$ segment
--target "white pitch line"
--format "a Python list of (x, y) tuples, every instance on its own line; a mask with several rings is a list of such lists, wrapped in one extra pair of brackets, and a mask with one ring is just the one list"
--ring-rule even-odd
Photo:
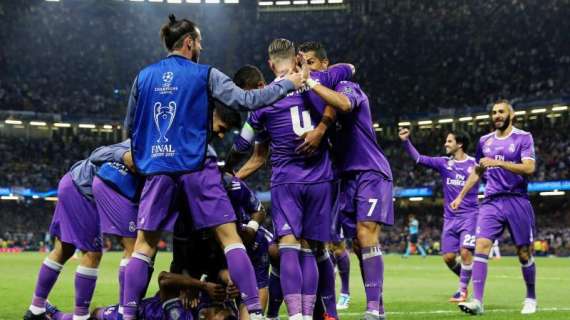
[[(454, 311), (450, 310), (433, 310), (431, 311), (415, 311), (405, 312), (401, 311), (387, 312), (386, 311), (387, 315), (414, 315), (437, 314), (459, 314), (463, 313), (459, 310)], [(537, 313), (540, 313), (541, 311), (560, 312), (570, 311), (570, 308), (563, 307), (559, 308), (558, 307), (544, 308), (539, 307)], [(520, 309), (486, 309), (484, 313), (501, 313), (520, 312)], [(345, 313), (339, 313), (340, 316), (354, 316), (363, 315), (364, 312), (349, 312)]]

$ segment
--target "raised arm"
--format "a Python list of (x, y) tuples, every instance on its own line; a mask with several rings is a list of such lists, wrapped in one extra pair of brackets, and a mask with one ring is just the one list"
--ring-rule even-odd
[(273, 83), (261, 89), (249, 90), (244, 90), (240, 88), (226, 75), (217, 69), (212, 68), (210, 72), (208, 86), (212, 97), (218, 100), (226, 106), (233, 109), (248, 110), (254, 110), (271, 104), (284, 97), (290, 92), (299, 88), (305, 83), (301, 73), (288, 74), (283, 80)]
[(327, 105), (329, 105), (336, 110), (340, 112), (346, 113), (352, 111), (352, 106), (350, 100), (344, 94), (340, 93), (328, 88), (322, 84), (310, 81), (306, 81), (312, 89), (318, 96), (324, 100)]
[(403, 146), (405, 150), (412, 158), (416, 163), (424, 166), (438, 170), (442, 167), (442, 157), (433, 157), (422, 155), (416, 149), (411, 142), (410, 137), (410, 133), (409, 129), (405, 128), (401, 128), (399, 132), (399, 136), (403, 143)]
[[(328, 85), (332, 88), (336, 87), (341, 81), (347, 81), (351, 79), (355, 71), (354, 66), (350, 64), (337, 64), (330, 67), (327, 72), (328, 76), (324, 85), (310, 78), (307, 81), (307, 85), (322, 99), (333, 108), (341, 112), (349, 112), (351, 109), (351, 102), (346, 96), (327, 87)], [(304, 63), (303, 67), (303, 71), (306, 75), (308, 66)]]

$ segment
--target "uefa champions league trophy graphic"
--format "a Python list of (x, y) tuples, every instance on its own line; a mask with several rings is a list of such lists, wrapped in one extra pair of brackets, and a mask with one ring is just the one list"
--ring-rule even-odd
[(155, 124), (159, 133), (159, 138), (156, 143), (164, 143), (169, 141), (166, 135), (172, 124), (175, 117), (176, 111), (176, 102), (172, 101), (168, 103), (168, 106), (162, 106), (161, 102), (156, 102), (153, 107), (154, 111), (154, 116)]

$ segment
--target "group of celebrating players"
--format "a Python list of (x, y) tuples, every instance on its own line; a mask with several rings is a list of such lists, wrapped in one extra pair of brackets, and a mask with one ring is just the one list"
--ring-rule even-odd
[[(188, 19), (177, 20), (172, 14), (160, 34), (169, 56), (143, 69), (133, 82), (125, 123), (129, 139), (114, 145), (99, 147), (87, 159), (77, 162), (59, 182), (58, 201), (49, 231), (55, 238), (54, 248), (41, 265), (31, 305), (23, 319), (238, 319), (277, 319), (280, 306), (284, 300), (289, 319), (339, 319), (336, 306), (334, 259), (344, 277), (340, 308), (348, 304), (345, 238), (353, 240), (353, 250), (358, 257), (367, 301), (363, 319), (386, 319), (383, 295), (384, 263), (379, 242), (381, 227), (394, 224), (391, 168), (376, 140), (368, 98), (358, 84), (350, 81), (356, 69), (350, 64), (330, 65), (324, 47), (316, 41), (297, 46), (287, 39), (276, 39), (269, 45), (269, 65), (276, 77), (269, 85), (255, 66), (243, 66), (232, 80), (217, 69), (198, 63), (202, 39), (198, 27)], [(506, 100), (494, 103), (491, 116), (496, 130), (480, 139), (475, 159), (467, 155), (468, 137), (460, 133), (450, 133), (444, 143), (448, 156), (434, 158), (420, 155), (410, 142), (408, 129), (399, 131), (404, 147), (416, 162), (439, 171), (444, 182), (445, 220), (442, 236), (445, 263), (460, 277), (458, 292), (451, 298), (465, 313), (482, 314), (488, 255), (492, 242), (508, 227), (516, 244), (527, 290), (523, 314), (536, 312), (534, 261), (529, 247), (534, 231), (534, 214), (526, 194), (527, 176), (534, 172), (534, 152), (531, 134), (513, 127), (514, 110)], [(118, 270), (119, 304), (90, 310), (102, 254), (102, 234), (118, 236), (125, 250)], [(75, 274), (75, 307), (72, 313), (64, 313), (46, 301), (63, 267), (77, 249), (83, 252)], [(173, 259), (169, 271), (159, 272), (159, 292), (145, 299), (161, 233), (173, 232)], [(268, 157), (271, 163), (271, 223), (266, 224), (266, 211), (244, 181), (263, 165)], [(240, 133), (221, 168), (209, 140), (241, 125)], [(478, 205), (477, 188), (480, 178), (486, 182), (485, 199)], [(473, 277), (474, 298), (467, 302), (467, 286)], [(251, 111), (242, 127), (240, 109)]]

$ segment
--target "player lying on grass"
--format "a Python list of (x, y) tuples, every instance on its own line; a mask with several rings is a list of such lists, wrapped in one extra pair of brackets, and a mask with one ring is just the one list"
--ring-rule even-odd
[[(233, 283), (228, 284), (229, 279), (227, 270), (221, 270), (220, 275), (221, 283), (202, 281), (191, 276), (162, 271), (158, 276), (159, 290), (154, 296), (142, 300), (137, 315), (137, 319), (154, 320), (190, 320), (197, 316), (200, 319), (237, 319), (236, 310), (232, 310), (231, 305), (226, 302), (227, 298), (235, 298), (239, 296), (239, 292)], [(119, 320), (119, 304), (95, 308), (91, 313), (92, 319), (101, 320)], [(47, 318), (53, 320), (71, 320), (74, 316), (69, 313), (63, 313), (54, 306), (47, 303), (46, 312)]]

